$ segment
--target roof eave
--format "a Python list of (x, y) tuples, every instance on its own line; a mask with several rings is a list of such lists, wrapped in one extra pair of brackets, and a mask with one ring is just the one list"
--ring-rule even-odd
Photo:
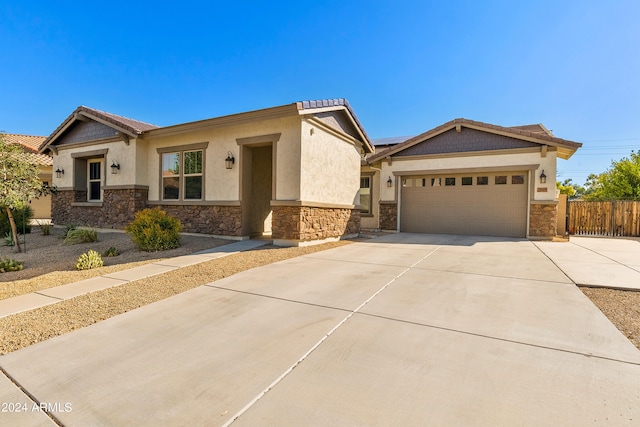
[(298, 114), (305, 115), (330, 111), (346, 111), (349, 118), (354, 127), (357, 131), (363, 142), (363, 146), (365, 153), (374, 153), (375, 151), (374, 147), (355, 113), (346, 100), (344, 100), (342, 105), (336, 105), (319, 107), (305, 108), (304, 109), (303, 102), (297, 102), (296, 105), (298, 110)]
[(566, 160), (583, 144), (547, 135), (538, 134), (527, 131), (483, 123), (461, 118), (458, 118), (432, 129), (406, 141), (372, 156), (369, 161), (373, 162), (395, 154), (405, 149), (434, 137), (449, 130), (459, 127), (464, 127), (509, 137), (558, 148), (558, 156)]
[(207, 119), (148, 130), (143, 132), (141, 136), (143, 138), (147, 136), (164, 136), (178, 134), (199, 129), (226, 126), (240, 124), (254, 121), (280, 118), (297, 115), (297, 105), (294, 103), (281, 106), (268, 108)]

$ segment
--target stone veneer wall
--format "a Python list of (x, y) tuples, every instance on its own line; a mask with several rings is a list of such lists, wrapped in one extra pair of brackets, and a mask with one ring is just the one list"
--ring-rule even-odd
[(532, 237), (552, 238), (556, 236), (557, 232), (557, 204), (537, 204), (532, 203), (530, 206), (530, 215), (529, 236)]
[(301, 206), (274, 206), (272, 217), (272, 235), (273, 239), (308, 241), (355, 234), (360, 233), (360, 213), (359, 209), (309, 207)]
[(396, 202), (380, 202), (379, 207), (379, 226), (381, 230), (397, 230), (397, 220), (398, 216), (397, 210), (398, 206)]
[(103, 193), (103, 202), (92, 205), (73, 206), (72, 203), (87, 202), (87, 190), (62, 190), (52, 195), (52, 220), (54, 224), (61, 225), (71, 224), (94, 227), (119, 229), (124, 227), (134, 219), (135, 212), (145, 208), (148, 194), (148, 189), (105, 189)]
[(216, 235), (237, 236), (242, 236), (242, 212), (240, 206), (197, 205), (155, 205), (150, 207), (158, 207), (165, 211), (170, 215), (180, 219), (182, 226), (182, 232), (188, 232)]
[[(101, 228), (124, 229), (134, 218), (136, 212), (152, 206), (147, 206), (148, 189), (105, 189), (103, 195), (103, 202), (92, 205), (85, 204), (73, 206), (72, 203), (86, 202), (86, 191), (63, 190), (52, 196), (52, 219), (54, 224), (59, 225), (71, 224)], [(180, 219), (183, 227), (182, 232), (188, 232), (219, 235), (242, 236), (241, 211), (241, 206), (183, 205), (156, 205), (168, 214)]]

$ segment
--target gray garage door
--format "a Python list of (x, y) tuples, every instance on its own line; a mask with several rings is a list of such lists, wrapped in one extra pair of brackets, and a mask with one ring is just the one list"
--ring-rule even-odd
[(526, 171), (493, 173), (410, 176), (402, 178), (400, 225), (401, 231), (409, 232), (520, 237), (526, 237), (527, 216), (528, 182)]

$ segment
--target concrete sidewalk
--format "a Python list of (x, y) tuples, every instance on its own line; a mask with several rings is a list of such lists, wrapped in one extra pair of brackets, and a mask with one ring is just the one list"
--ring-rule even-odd
[(265, 240), (245, 240), (198, 252), (193, 254), (167, 259), (133, 268), (56, 287), (50, 288), (11, 298), (0, 300), (0, 318), (25, 311), (56, 303), (82, 295), (168, 272), (184, 267), (216, 259), (236, 253), (257, 248), (272, 243)]
[[(0, 398), (9, 401), (55, 405), (47, 412), (66, 426), (103, 425), (205, 425), (209, 426), (304, 425), (422, 426), (427, 425), (636, 425), (640, 420), (640, 353), (551, 261), (532, 242), (520, 240), (397, 234), (328, 250), (245, 271), (81, 329), (0, 357), (0, 366), (8, 377), (0, 382)], [(47, 415), (37, 411), (9, 414), (11, 425), (51, 425)]]
[(640, 241), (636, 240), (620, 238), (588, 237), (572, 236), (568, 243), (550, 242), (535, 242), (536, 246), (542, 250), (573, 282), (580, 286), (599, 287), (604, 287), (616, 289), (640, 291)]

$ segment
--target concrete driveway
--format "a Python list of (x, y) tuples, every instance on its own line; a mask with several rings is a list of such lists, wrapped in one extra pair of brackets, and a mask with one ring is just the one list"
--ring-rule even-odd
[(535, 244), (577, 284), (583, 286), (616, 288), (626, 290), (640, 290), (640, 239), (609, 238), (572, 236), (569, 243), (560, 244), (549, 242), (539, 242)]
[(60, 337), (0, 357), (0, 365), (8, 378), (0, 377), (1, 402), (26, 402), (27, 412), (0, 413), (0, 424), (23, 425), (52, 425), (47, 415), (34, 409), (34, 401), (49, 406), (49, 412), (63, 425), (204, 425), (208, 426), (305, 425), (419, 426), (430, 425), (637, 425), (640, 420), (640, 352), (616, 329), (557, 266), (533, 242), (503, 239), (407, 234), (396, 234), (305, 256), (241, 273)]

